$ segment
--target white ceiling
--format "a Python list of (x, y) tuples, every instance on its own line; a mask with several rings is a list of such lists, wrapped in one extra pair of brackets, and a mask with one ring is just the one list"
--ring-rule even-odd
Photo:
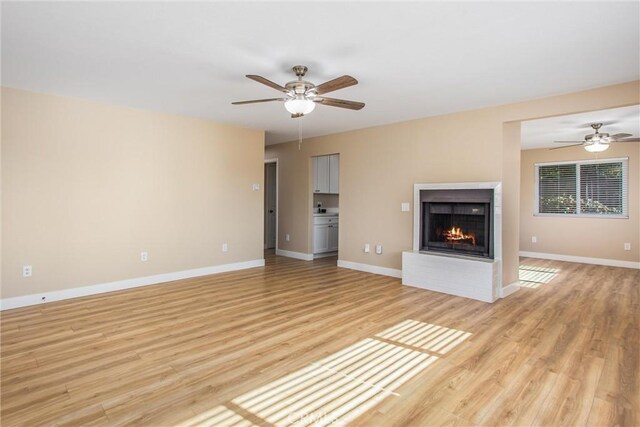
[(557, 140), (566, 141), (583, 141), (585, 135), (595, 133), (589, 124), (596, 123), (602, 123), (603, 125), (599, 132), (605, 132), (611, 135), (618, 133), (628, 133), (640, 138), (640, 105), (576, 114), (526, 121), (521, 123), (521, 149), (530, 149), (550, 147), (557, 147), (565, 145), (552, 142)]
[[(129, 2), (2, 2), (2, 85), (90, 99), (140, 108), (198, 117), (266, 130), (268, 143), (297, 139), (299, 121), (305, 136), (314, 136), (574, 91), (640, 79), (640, 2), (510, 2), (368, 3), (238, 2), (233, 3)], [(367, 106), (360, 112), (322, 106), (301, 121), (291, 119), (280, 103), (231, 106), (231, 101), (280, 96), (278, 92), (245, 78), (244, 74), (258, 74), (281, 84), (293, 79), (289, 69), (297, 63), (309, 66), (308, 79), (317, 84), (347, 73), (357, 78), (361, 84), (330, 94), (335, 97), (366, 102)]]

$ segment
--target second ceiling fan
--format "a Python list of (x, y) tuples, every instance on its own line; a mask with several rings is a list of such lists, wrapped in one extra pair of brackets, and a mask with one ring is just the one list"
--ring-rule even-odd
[(254, 103), (271, 102), (275, 101), (284, 102), (285, 107), (291, 114), (291, 118), (298, 118), (310, 113), (315, 109), (316, 104), (349, 109), (354, 110), (361, 110), (366, 104), (359, 102), (325, 97), (324, 94), (355, 85), (359, 82), (351, 76), (345, 75), (316, 86), (312, 83), (303, 79), (308, 69), (306, 66), (298, 65), (292, 68), (297, 77), (297, 80), (291, 81), (282, 86), (258, 75), (246, 75), (246, 77), (284, 93), (285, 97), (232, 102), (233, 105), (241, 105)]
[(585, 150), (591, 152), (601, 152), (607, 150), (611, 143), (630, 142), (636, 142), (640, 141), (640, 138), (630, 138), (634, 135), (627, 133), (619, 133), (612, 135), (608, 133), (600, 132), (600, 129), (603, 125), (603, 123), (593, 123), (589, 126), (594, 130), (593, 134), (584, 135), (584, 140), (564, 141), (554, 141), (555, 143), (572, 144), (564, 146), (551, 148), (551, 150), (561, 149), (580, 145), (584, 146)]

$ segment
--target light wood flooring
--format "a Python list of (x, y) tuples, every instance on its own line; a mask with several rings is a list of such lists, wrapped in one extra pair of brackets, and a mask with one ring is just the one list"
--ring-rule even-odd
[(524, 288), (494, 305), (403, 286), (399, 280), (335, 267), (335, 257), (307, 262), (268, 255), (266, 267), (217, 275), (2, 312), (1, 317), (1, 426), (70, 425), (298, 425), (313, 424), (393, 426), (480, 425), (550, 425), (639, 426), (640, 274), (638, 270), (529, 259), (521, 259)]

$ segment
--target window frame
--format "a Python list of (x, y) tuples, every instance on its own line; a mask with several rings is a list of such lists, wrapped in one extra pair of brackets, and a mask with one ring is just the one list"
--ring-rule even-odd
[[(629, 206), (628, 167), (629, 157), (623, 157), (619, 158), (612, 158), (593, 160), (572, 160), (551, 162), (537, 163), (534, 164), (534, 204), (533, 215), (541, 217), (581, 218), (627, 219), (629, 218)], [(622, 165), (622, 199), (623, 201), (622, 206), (623, 212), (620, 214), (592, 214), (594, 213), (585, 214), (580, 212), (580, 165), (585, 164), (619, 163), (619, 161)], [(555, 166), (557, 165), (574, 165), (576, 168), (576, 198), (578, 202), (576, 207), (577, 213), (541, 213), (539, 210), (539, 168), (542, 166)]]

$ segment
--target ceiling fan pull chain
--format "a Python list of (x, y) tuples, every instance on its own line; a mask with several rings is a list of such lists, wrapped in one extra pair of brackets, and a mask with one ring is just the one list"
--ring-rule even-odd
[(301, 121), (298, 121), (299, 127), (299, 150), (301, 150), (302, 138)]

